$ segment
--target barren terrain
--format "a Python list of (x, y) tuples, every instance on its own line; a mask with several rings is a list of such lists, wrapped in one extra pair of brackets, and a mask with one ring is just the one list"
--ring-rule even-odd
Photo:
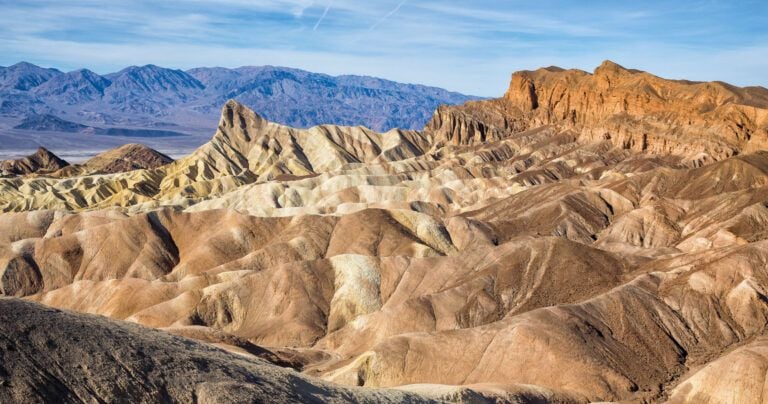
[[(667, 80), (606, 61), (592, 73), (553, 67), (515, 73), (503, 98), (438, 108), (423, 131), (394, 129), (380, 134), (362, 127), (320, 126), (300, 130), (270, 122), (239, 102), (226, 102), (214, 138), (188, 156), (137, 169), (123, 165), (113, 170), (75, 170), (0, 177), (0, 270), (0, 293), (48, 306), (135, 323), (199, 341), (203, 344), (96, 317), (62, 313), (13, 299), (0, 302), (44, 323), (81, 322), (85, 341), (94, 338), (89, 329), (127, 330), (152, 337), (145, 346), (171, 357), (175, 346), (156, 345), (161, 338), (191, 344), (205, 356), (206, 369), (163, 374), (171, 381), (192, 378), (212, 401), (260, 394), (238, 375), (261, 373), (288, 399), (307, 399), (310, 390), (320, 399), (359, 400), (481, 399), (518, 402), (762, 402), (766, 394), (768, 297), (768, 89)], [(19, 373), (5, 368), (13, 383), (0, 371), (0, 396), (51, 397), (36, 381), (19, 386)], [(100, 381), (67, 381), (52, 375), (82, 400), (111, 396)], [(69, 367), (61, 347), (63, 335), (34, 346)], [(18, 320), (2, 320), (0, 336), (17, 339)], [(187, 381), (168, 391), (185, 401), (193, 388)], [(232, 378), (208, 389), (208, 374), (221, 371)], [(40, 373), (49, 363), (28, 361), (19, 372)], [(406, 390), (414, 396), (392, 390), (344, 390), (352, 386)], [(186, 365), (178, 362), (152, 364), (159, 369)], [(6, 342), (0, 357), (15, 355)], [(302, 382), (286, 388), (286, 376)], [(155, 373), (140, 373), (152, 384)], [(276, 368), (293, 367), (304, 376)], [(229, 351), (209, 351), (208, 343)]]

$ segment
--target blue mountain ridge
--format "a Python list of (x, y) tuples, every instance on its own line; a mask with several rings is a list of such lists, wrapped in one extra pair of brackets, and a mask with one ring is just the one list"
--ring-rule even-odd
[(83, 125), (102, 125), (120, 127), (155, 127), (163, 125), (178, 125), (209, 130), (219, 117), (220, 107), (229, 99), (235, 99), (249, 106), (269, 120), (296, 127), (308, 127), (320, 124), (361, 125), (380, 131), (396, 128), (421, 129), (440, 104), (457, 104), (479, 98), (424, 85), (405, 84), (367, 76), (332, 76), (290, 68), (270, 66), (252, 66), (236, 68), (210, 67), (195, 68), (185, 71), (160, 67), (155, 65), (133, 66), (103, 76), (84, 68), (67, 73), (22, 62), (8, 67), (0, 67), (0, 116), (18, 120), (30, 116), (45, 114), (59, 117)]

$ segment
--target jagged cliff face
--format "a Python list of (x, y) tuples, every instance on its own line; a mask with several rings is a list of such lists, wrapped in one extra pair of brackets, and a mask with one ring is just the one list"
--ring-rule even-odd
[(481, 142), (483, 137), (475, 134), (489, 132), (490, 137), (499, 137), (525, 129), (548, 125), (571, 129), (578, 133), (582, 142), (609, 140), (616, 146), (634, 151), (665, 155), (678, 155), (700, 162), (719, 160), (741, 153), (764, 149), (768, 144), (768, 90), (761, 88), (740, 88), (719, 82), (702, 83), (667, 80), (639, 71), (627, 69), (607, 60), (591, 74), (578, 70), (565, 70), (553, 67), (514, 73), (508, 90), (501, 99), (468, 103), (463, 106), (441, 108), (428, 126), (428, 130), (442, 131), (455, 137), (450, 141), (457, 145), (476, 136)]
[(341, 169), (345, 164), (370, 163), (377, 159), (385, 161), (413, 157), (422, 154), (429, 140), (415, 131), (394, 130), (380, 134), (363, 127), (342, 127), (330, 125), (314, 127), (307, 130), (299, 130), (269, 122), (241, 104), (229, 101), (224, 108), (218, 131), (211, 142), (197, 151), (197, 155), (203, 155), (223, 166), (229, 161), (237, 163), (231, 169), (246, 169), (265, 180), (281, 175), (308, 175)]
[[(162, 166), (112, 174), (0, 178), (0, 207), (9, 213), (0, 214), (0, 292), (60, 308), (99, 314), (198, 339), (246, 355), (270, 353), (272, 360), (335, 383), (371, 387), (396, 387), (440, 400), (505, 400), (515, 402), (591, 402), (596, 401), (759, 402), (765, 394), (763, 354), (768, 320), (768, 151), (756, 150), (764, 137), (764, 91), (713, 84), (668, 81), (606, 63), (593, 74), (551, 68), (515, 74), (505, 98), (438, 109), (425, 131), (372, 132), (364, 128), (327, 126), (299, 130), (270, 122), (239, 103), (226, 103), (214, 138), (191, 155)], [(221, 390), (211, 399), (228, 397)]]

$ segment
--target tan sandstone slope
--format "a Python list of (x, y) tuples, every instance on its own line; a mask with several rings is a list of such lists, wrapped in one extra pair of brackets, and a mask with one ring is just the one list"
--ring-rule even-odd
[[(267, 352), (272, 360), (335, 383), (372, 387), (395, 387), (438, 399), (561, 402), (617, 401), (762, 402), (766, 363), (760, 355), (768, 321), (768, 152), (761, 150), (767, 138), (768, 89), (666, 80), (606, 62), (593, 73), (552, 68), (516, 73), (504, 98), (439, 108), (425, 130), (376, 133), (360, 127), (322, 126), (303, 130), (270, 123), (237, 102), (226, 103), (215, 137), (189, 156), (160, 167), (115, 174), (0, 179), (0, 271), (0, 292), (51, 306), (112, 317), (194, 338), (245, 355)], [(718, 380), (725, 369), (735, 374)]]

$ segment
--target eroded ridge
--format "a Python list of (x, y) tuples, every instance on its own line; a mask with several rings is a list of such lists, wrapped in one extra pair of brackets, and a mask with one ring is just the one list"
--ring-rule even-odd
[[(201, 340), (247, 356), (262, 355), (311, 376), (350, 386), (395, 387), (436, 399), (541, 400), (555, 402), (630, 400), (689, 402), (761, 401), (765, 370), (761, 351), (767, 322), (768, 152), (762, 151), (768, 136), (768, 89), (668, 80), (606, 62), (592, 73), (551, 68), (515, 73), (504, 98), (439, 108), (425, 130), (376, 133), (362, 127), (323, 126), (300, 130), (268, 122), (241, 104), (227, 102), (214, 138), (189, 156), (157, 167), (118, 173), (22, 176), (0, 179), (0, 243), (0, 292), (55, 307), (105, 315)], [(717, 377), (733, 362), (742, 382), (727, 383)]]

